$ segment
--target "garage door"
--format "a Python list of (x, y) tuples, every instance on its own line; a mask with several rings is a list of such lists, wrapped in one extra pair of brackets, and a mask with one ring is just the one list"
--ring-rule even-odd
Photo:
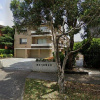
[(30, 50), (30, 58), (39, 58), (39, 50)]
[(30, 50), (30, 56), (28, 57), (33, 58), (44, 58), (51, 57), (52, 53), (52, 51), (50, 50), (42, 50), (36, 49), (38, 50)]
[(51, 50), (40, 50), (40, 58), (45, 58), (50, 57), (52, 53)]
[(25, 50), (16, 50), (16, 57), (19, 58), (25, 58)]

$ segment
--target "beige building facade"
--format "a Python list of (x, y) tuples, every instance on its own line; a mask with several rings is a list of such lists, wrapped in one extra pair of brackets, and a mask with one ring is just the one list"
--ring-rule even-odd
[[(37, 29), (23, 29), (21, 33), (19, 35), (16, 30), (15, 32), (14, 41), (14, 57), (19, 58), (43, 58), (52, 57), (53, 55), (54, 50), (53, 47), (54, 49), (53, 45), (53, 41), (52, 41), (53, 39), (51, 30), (50, 26), (46, 25), (42, 25), (38, 28), (38, 32)], [(64, 43), (62, 42), (64, 41), (60, 41), (60, 44)], [(65, 49), (63, 48), (62, 48), (60, 49)]]

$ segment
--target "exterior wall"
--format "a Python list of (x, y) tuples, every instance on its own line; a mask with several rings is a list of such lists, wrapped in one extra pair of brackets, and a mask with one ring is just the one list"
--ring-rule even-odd
[[(31, 37), (31, 33), (29, 29), (27, 32), (18, 34), (16, 31), (15, 33), (14, 40), (15, 38), (14, 43), (14, 48), (31, 48), (32, 38)], [(20, 38), (24, 38), (27, 39), (27, 44), (20, 44)]]

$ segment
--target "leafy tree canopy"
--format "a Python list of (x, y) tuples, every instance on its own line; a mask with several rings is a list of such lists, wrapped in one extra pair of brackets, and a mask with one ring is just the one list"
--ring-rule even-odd
[(0, 43), (1, 45), (12, 46), (13, 44), (12, 40), (13, 42), (13, 38), (10, 36), (6, 34), (5, 35), (0, 37)]
[[(21, 28), (28, 27), (33, 27), (38, 26), (42, 23), (47, 23), (47, 22), (51, 24), (52, 28), (53, 40), (56, 57), (55, 56), (58, 69), (58, 81), (60, 93), (63, 93), (64, 89), (64, 71), (67, 60), (68, 62), (68, 66), (66, 67), (72, 67), (73, 55), (75, 53), (79, 51), (80, 49), (80, 48), (74, 51), (73, 52), (74, 39), (74, 35), (78, 33), (80, 31), (81, 27), (84, 27), (86, 35), (84, 36), (88, 36), (88, 40), (85, 41), (87, 41), (91, 39), (90, 37), (91, 29), (96, 28), (94, 27), (99, 27), (100, 23), (100, 0), (25, 0), (22, 2), (17, 1), (19, 0), (13, 0), (11, 3), (11, 7), (10, 7), (13, 13), (15, 26), (20, 33)], [(59, 40), (62, 36), (66, 36), (64, 35), (69, 35), (70, 39), (70, 46), (68, 52), (63, 61), (62, 67), (60, 64), (61, 63), (59, 59), (59, 47), (58, 49)], [(57, 29), (63, 34), (61, 34), (58, 36), (57, 37), (54, 33), (56, 28)], [(62, 31), (61, 29), (61, 25), (63, 29)], [(85, 45), (84, 43), (81, 48)], [(66, 29), (64, 28), (65, 26), (66, 24)], [(83, 39), (85, 39), (83, 34)]]
[(1, 30), (3, 34), (3, 36), (0, 36), (0, 44), (3, 45), (9, 46), (13, 46), (14, 38), (14, 28), (12, 28), (8, 26), (5, 27), (1, 29), (3, 30)]
[[(57, 28), (58, 26), (63, 24), (63, 19), (63, 17), (66, 17), (65, 23), (64, 24), (66, 24), (68, 25), (67, 30), (71, 29), (72, 27), (76, 27), (77, 23), (78, 25), (77, 20), (79, 23), (83, 21), (89, 27), (94, 27), (100, 24), (100, 1), (98, 0), (24, 0), (24, 2), (20, 2), (17, 0), (13, 0), (11, 3), (11, 9), (13, 13), (15, 26), (19, 29), (26, 26), (28, 27), (31, 26), (37, 26), (41, 24), (43, 22), (51, 21), (53, 22), (54, 20), (53, 26)], [(77, 32), (78, 31), (74, 31), (75, 35)], [(83, 1), (85, 2), (82, 2)]]
[(12, 28), (8, 26), (5, 27), (1, 30), (3, 34), (7, 34), (13, 37), (14, 35), (14, 28)]

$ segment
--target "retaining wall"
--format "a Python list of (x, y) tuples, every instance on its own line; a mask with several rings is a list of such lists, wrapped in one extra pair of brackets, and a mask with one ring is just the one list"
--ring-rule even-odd
[(4, 67), (2, 65), (2, 61), (0, 59), (0, 68)]
[(58, 69), (56, 63), (54, 62), (34, 62), (33, 65), (33, 71), (44, 72), (57, 72)]

